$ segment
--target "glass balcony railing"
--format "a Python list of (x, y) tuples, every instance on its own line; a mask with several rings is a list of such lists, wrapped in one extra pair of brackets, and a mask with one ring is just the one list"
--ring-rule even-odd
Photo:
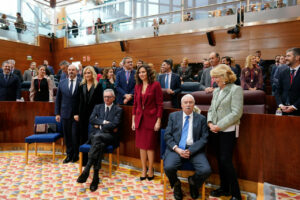
[(25, 25), (21, 28), (17, 30), (14, 24), (16, 22), (7, 20), (6, 21), (0, 20), (0, 38), (5, 40), (9, 40), (13, 41), (20, 42), (32, 45), (38, 45), (38, 39), (37, 41), (38, 32), (37, 27), (33, 25), (25, 22)]
[[(212, 30), (221, 29), (232, 27), (237, 24), (237, 14), (242, 9), (244, 12), (245, 25), (251, 25), (251, 23), (272, 20), (279, 20), (285, 18), (289, 18), (298, 17), (300, 10), (300, 6), (297, 6), (297, 1), (293, 0), (287, 1), (272, 1), (256, 0), (252, 1), (248, 0), (236, 0), (217, 4), (213, 4), (166, 13), (136, 18), (132, 18), (131, 20), (125, 20), (112, 23), (105, 23), (98, 27), (95, 26), (81, 27), (73, 29), (69, 28), (61, 30), (67, 38), (67, 45), (70, 47), (75, 46), (96, 44), (101, 43), (134, 39), (150, 37), (154, 37), (154, 26), (153, 28), (154, 19), (158, 22), (161, 17), (162, 22), (159, 26), (158, 35), (166, 35), (186, 33), (197, 32), (204, 32)], [(188, 16), (185, 14), (189, 12), (193, 20), (186, 23)]]

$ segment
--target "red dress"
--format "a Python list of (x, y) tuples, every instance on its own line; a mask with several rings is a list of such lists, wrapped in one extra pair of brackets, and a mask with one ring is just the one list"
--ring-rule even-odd
[(135, 87), (134, 96), (133, 115), (135, 115), (136, 142), (136, 147), (141, 149), (152, 150), (156, 149), (156, 135), (154, 129), (155, 124), (158, 118), (162, 118), (163, 108), (163, 96), (161, 88), (159, 82), (155, 82), (148, 85), (147, 90), (146, 88), (145, 94), (142, 94), (142, 84), (136, 85)]

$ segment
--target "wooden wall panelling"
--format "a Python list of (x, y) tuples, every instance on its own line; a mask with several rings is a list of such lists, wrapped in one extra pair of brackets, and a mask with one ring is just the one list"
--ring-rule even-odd
[[(39, 46), (30, 45), (22, 43), (20, 43), (4, 40), (0, 40), (0, 59), (1, 65), (3, 61), (10, 59), (14, 59), (16, 62), (16, 68), (22, 71), (22, 75), (25, 70), (29, 68), (30, 63), (33, 61), (37, 62), (38, 65), (42, 64), (43, 60), (48, 60), (50, 65), (53, 65), (52, 59), (53, 61), (52, 54), (49, 48), (50, 39), (42, 36), (39, 36)], [(32, 61), (27, 61), (27, 56), (32, 56)]]

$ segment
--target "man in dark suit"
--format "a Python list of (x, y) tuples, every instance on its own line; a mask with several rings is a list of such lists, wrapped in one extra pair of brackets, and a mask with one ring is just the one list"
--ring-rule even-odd
[(214, 52), (211, 52), (209, 56), (209, 61), (211, 66), (208, 68), (204, 69), (201, 77), (200, 84), (200, 90), (203, 91), (203, 90), (207, 93), (211, 93), (213, 92), (215, 87), (217, 87), (217, 84), (213, 81), (212, 80), (210, 75), (210, 71), (220, 63), (220, 55), (218, 53)]
[(78, 158), (79, 150), (79, 138), (77, 133), (79, 116), (78, 117), (78, 113), (79, 95), (78, 89), (80, 81), (77, 76), (77, 71), (76, 66), (70, 65), (68, 68), (68, 78), (61, 81), (58, 86), (55, 108), (56, 121), (60, 122), (62, 120), (64, 139), (66, 144), (67, 150), (67, 158), (62, 163), (74, 162), (78, 161), (79, 157)]
[(161, 85), (161, 87), (167, 90), (167, 93), (173, 96), (172, 101), (172, 103), (173, 107), (178, 108), (179, 108), (178, 101), (177, 96), (178, 98), (178, 95), (181, 91), (181, 83), (180, 78), (178, 74), (172, 73), (172, 64), (173, 66), (172, 60), (168, 59), (169, 60), (164, 60), (161, 67), (163, 69), (161, 70), (165, 72), (166, 73), (159, 75), (158, 80)]
[(133, 61), (131, 57), (125, 57), (122, 62), (123, 62), (124, 69), (119, 71), (116, 76), (116, 80), (115, 84), (117, 92), (117, 98), (116, 102), (119, 104), (129, 105), (133, 105), (133, 101), (135, 84), (135, 70), (133, 70)]
[(48, 61), (46, 60), (44, 60), (43, 63), (47, 68), (50, 72), (51, 75), (54, 75), (55, 74), (54, 71), (53, 67), (49, 65)]
[(2, 67), (3, 73), (0, 73), (0, 101), (16, 101), (16, 100), (21, 98), (21, 93), (20, 82), (18, 78), (15, 74), (11, 74), (11, 69), (10, 64), (7, 60), (2, 63)]
[(164, 156), (164, 171), (168, 178), (172, 188), (174, 187), (174, 196), (176, 200), (180, 200), (183, 198), (180, 181), (177, 176), (177, 171), (185, 160), (191, 162), (195, 170), (195, 174), (187, 179), (189, 181), (191, 197), (194, 199), (198, 198), (199, 194), (198, 190), (199, 188), (209, 176), (212, 171), (205, 155), (205, 146), (207, 142), (208, 132), (206, 118), (202, 115), (193, 112), (195, 101), (192, 95), (188, 94), (183, 96), (181, 100), (182, 111), (174, 112), (170, 114), (164, 138), (167, 146)]
[(94, 165), (94, 173), (92, 182), (90, 186), (90, 190), (93, 191), (97, 190), (99, 182), (99, 171), (101, 168), (101, 163), (106, 147), (117, 143), (119, 138), (117, 133), (117, 129), (121, 121), (122, 110), (123, 109), (113, 103), (115, 99), (115, 95), (113, 89), (106, 89), (103, 94), (105, 104), (99, 104), (95, 106), (93, 112), (90, 117), (90, 123), (92, 127), (89, 143), (91, 143), (91, 147), (88, 158), (88, 162), (81, 175), (78, 177), (77, 182), (82, 183), (86, 182), (86, 181), (89, 176), (90, 168)]
[(15, 60), (11, 59), (7, 61), (10, 63), (11, 71), (10, 73), (13, 74), (15, 74), (18, 78), (21, 84), (23, 82), (23, 78), (20, 70), (16, 69), (15, 66)]
[(287, 50), (286, 55), (286, 64), (290, 67), (284, 69), (280, 71), (277, 72), (279, 73), (278, 80), (278, 87), (275, 93), (276, 102), (281, 109), (284, 115), (293, 115), (300, 116), (300, 69), (299, 71), (300, 65), (300, 48), (292, 48)]
[(66, 79), (68, 75), (68, 70), (69, 62), (64, 60), (60, 62), (59, 65), (60, 69), (56, 75), (56, 78), (59, 83), (62, 80)]

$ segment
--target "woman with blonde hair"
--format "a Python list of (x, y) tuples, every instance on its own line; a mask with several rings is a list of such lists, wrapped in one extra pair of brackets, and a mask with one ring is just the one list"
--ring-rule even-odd
[[(80, 146), (88, 141), (88, 133), (89, 119), (95, 105), (98, 104), (103, 103), (103, 93), (102, 86), (97, 81), (97, 75), (93, 67), (92, 66), (88, 66), (83, 69), (83, 78), (81, 84), (80, 82), (79, 91), (79, 123), (80, 137), (79, 135), (80, 141)], [(83, 159), (83, 165), (85, 165), (86, 164), (88, 159), (87, 154), (84, 154)]]
[(178, 69), (178, 73), (180, 77), (182, 83), (185, 82), (191, 82), (192, 80), (192, 70), (190, 66), (189, 65), (188, 66), (189, 62), (187, 57), (184, 57), (181, 64), (180, 68)]
[(214, 79), (218, 86), (213, 92), (213, 96), (207, 117), (207, 122), (213, 137), (216, 142), (217, 156), (220, 180), (220, 188), (212, 191), (210, 195), (214, 197), (227, 196), (232, 196), (231, 200), (242, 200), (236, 173), (232, 161), (233, 151), (236, 138), (238, 134), (238, 128), (243, 111), (243, 91), (241, 87), (234, 84), (236, 80), (236, 76), (229, 66), (224, 64), (220, 64), (210, 71), (210, 76)]
[(248, 57), (247, 55), (245, 66), (242, 70), (241, 73), (241, 87), (245, 90), (258, 90), (262, 89), (263, 85), (263, 77), (262, 72), (259, 66), (257, 65), (256, 58), (254, 55), (249, 55)]
[(38, 68), (37, 76), (33, 77), (31, 81), (30, 94), (30, 101), (48, 101), (53, 102), (53, 85), (51, 80), (46, 74), (46, 67), (42, 65), (41, 64)]

